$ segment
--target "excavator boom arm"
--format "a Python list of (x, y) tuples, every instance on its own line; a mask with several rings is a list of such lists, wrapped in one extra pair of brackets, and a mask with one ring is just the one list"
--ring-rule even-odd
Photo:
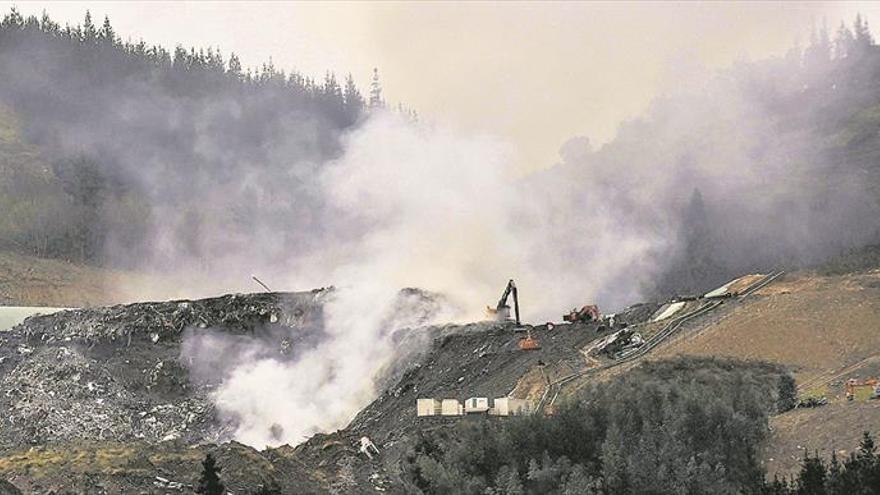
[(516, 323), (518, 326), (520, 323), (520, 317), (518, 299), (518, 293), (517, 288), (512, 278), (508, 283), (506, 288), (501, 297), (496, 307), (496, 311), (500, 311), (507, 306), (507, 300), (512, 294), (514, 302), (514, 308)]

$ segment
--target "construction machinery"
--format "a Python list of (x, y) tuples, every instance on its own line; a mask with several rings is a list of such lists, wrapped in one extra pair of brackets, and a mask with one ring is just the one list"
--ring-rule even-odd
[(489, 317), (498, 321), (510, 321), (510, 307), (508, 304), (508, 298), (512, 295), (514, 304), (515, 320), (516, 325), (520, 326), (520, 316), (519, 309), (517, 288), (512, 278), (508, 283), (506, 288), (503, 293), (495, 308), (487, 307), (487, 314)]
[(521, 350), (539, 350), (541, 347), (537, 339), (533, 338), (529, 329), (527, 329), (527, 337), (519, 339), (518, 345)]
[(574, 323), (578, 322), (583, 323), (594, 321), (601, 321), (601, 315), (597, 306), (595, 305), (586, 305), (579, 309), (575, 308), (571, 310), (571, 312), (563, 316), (563, 320), (567, 322)]
[(870, 378), (863, 381), (852, 378), (845, 383), (845, 395), (847, 400), (851, 401), (855, 399), (864, 400), (877, 398), (880, 394), (880, 381), (876, 378)]

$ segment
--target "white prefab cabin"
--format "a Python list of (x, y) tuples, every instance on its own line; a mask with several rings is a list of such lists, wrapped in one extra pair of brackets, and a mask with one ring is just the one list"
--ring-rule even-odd
[(464, 414), (462, 404), (456, 399), (443, 399), (441, 403), (441, 415), (446, 416), (459, 416)]
[(493, 407), (489, 411), (490, 415), (504, 416), (523, 415), (531, 414), (531, 401), (524, 399), (516, 399), (505, 397), (494, 399)]
[(417, 399), (417, 416), (421, 417), (424, 416), (436, 416), (442, 414), (442, 401), (438, 399), (428, 398)]
[(489, 411), (490, 407), (489, 399), (484, 397), (474, 397), (468, 398), (465, 402), (465, 414), (478, 413), (485, 413)]

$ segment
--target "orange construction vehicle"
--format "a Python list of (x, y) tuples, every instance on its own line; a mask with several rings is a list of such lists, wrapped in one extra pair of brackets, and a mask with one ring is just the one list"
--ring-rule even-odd
[(563, 316), (563, 320), (571, 323), (580, 322), (584, 323), (588, 322), (601, 320), (601, 315), (597, 306), (595, 305), (585, 305), (579, 310), (575, 308), (571, 310), (571, 312)]
[(534, 339), (531, 335), (530, 330), (527, 330), (527, 336), (519, 340), (518, 345), (521, 350), (539, 350), (541, 347), (537, 339)]
[(876, 398), (880, 389), (880, 381), (876, 378), (870, 378), (862, 381), (852, 378), (846, 381), (845, 390), (846, 399), (850, 401), (854, 400), (858, 394), (860, 398)]

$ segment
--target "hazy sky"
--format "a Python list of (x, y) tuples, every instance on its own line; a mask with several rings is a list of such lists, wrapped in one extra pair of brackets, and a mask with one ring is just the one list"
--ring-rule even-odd
[(496, 135), (510, 144), (519, 170), (545, 167), (555, 162), (560, 145), (571, 136), (584, 135), (597, 145), (610, 140), (621, 120), (637, 115), (655, 95), (676, 80), (669, 61), (685, 59), (711, 67), (724, 67), (738, 60), (784, 53), (798, 37), (806, 43), (811, 22), (827, 19), (832, 34), (841, 18), (852, 19), (858, 10), (880, 24), (880, 5), (873, 3), (812, 2), (672, 3), (483, 2), (290, 3), (280, 2), (0, 2), (5, 11), (14, 4), (25, 14), (47, 11), (59, 22), (79, 23), (88, 8), (98, 22), (108, 14), (120, 35), (170, 47), (176, 44), (220, 47), (225, 55), (234, 50), (247, 65), (256, 65), (271, 57), (278, 68), (292, 69), (320, 79), (328, 68), (340, 74), (351, 72), (365, 90), (373, 67), (378, 67), (389, 102), (404, 102), (431, 121), (448, 123), (466, 131)]

